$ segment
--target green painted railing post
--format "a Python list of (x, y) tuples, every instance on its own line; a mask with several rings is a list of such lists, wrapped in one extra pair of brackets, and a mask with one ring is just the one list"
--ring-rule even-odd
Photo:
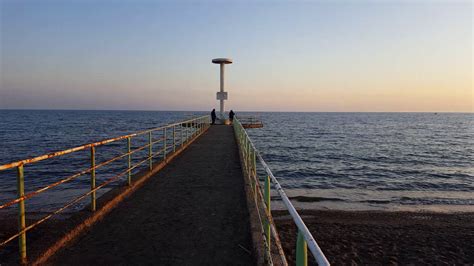
[(247, 143), (246, 145), (247, 141), (245, 137), (244, 136), (243, 148), (244, 154), (244, 158), (245, 170), (247, 173)]
[(255, 176), (257, 176), (257, 168), (256, 170), (257, 166), (257, 153), (258, 152), (254, 151), (254, 159), (253, 157), (254, 164)]
[(176, 150), (176, 145), (175, 134), (176, 136), (175, 131), (175, 126), (173, 126), (173, 154)]
[[(91, 149), (91, 173), (91, 185), (90, 183), (91, 190), (94, 190), (95, 189), (96, 185), (96, 178), (95, 159), (95, 146), (92, 146)], [(91, 211), (95, 211), (96, 209), (96, 192), (94, 191), (91, 194)]]
[(131, 183), (131, 169), (130, 171), (131, 165), (131, 137), (128, 137), (127, 140), (127, 145), (128, 161), (128, 184), (130, 187)]
[(246, 138), (247, 140), (247, 158), (246, 156), (247, 163), (247, 167), (249, 175), (250, 175), (251, 171), (250, 155), (250, 142), (248, 138)]
[(296, 265), (299, 266), (306, 266), (308, 265), (307, 256), (307, 244), (301, 231), (298, 231), (297, 243), (296, 252)]
[(246, 171), (248, 167), (247, 168), (248, 158), (248, 140), (244, 134), (243, 133), (243, 137), (244, 143), (243, 142), (245, 152), (244, 157), (245, 155), (244, 160), (246, 164)]
[(162, 129), (164, 130), (164, 136), (163, 134), (164, 144), (164, 149), (163, 147), (164, 153), (164, 160), (166, 160), (167, 150), (167, 130), (166, 128)]
[(183, 133), (184, 129), (183, 124), (181, 124), (180, 131), (181, 146), (182, 148), (184, 144), (184, 140), (183, 138), (184, 134)]
[(248, 138), (246, 138), (245, 134), (244, 136), (245, 144), (246, 158), (245, 157), (247, 164), (248, 162)]
[[(267, 213), (270, 214), (271, 210), (270, 209), (270, 177), (267, 175), (265, 179), (265, 188), (264, 193), (266, 208)], [(268, 218), (267, 217), (265, 224), (265, 234), (267, 241), (268, 247), (270, 248), (271, 239), (270, 230), (270, 222)]]
[(253, 150), (250, 144), (250, 140), (249, 142), (249, 152), (248, 156), (249, 166), (249, 172), (252, 177), (253, 175), (253, 169), (252, 156)]
[(187, 142), (189, 138), (189, 128), (188, 130), (189, 126), (189, 122), (187, 122), (186, 125), (186, 140), (185, 138), (186, 142)]
[[(22, 164), (17, 167), (17, 194), (18, 198), (24, 197), (24, 168)], [(25, 208), (25, 203), (23, 198), (18, 203), (18, 230), (21, 231), (25, 229), (26, 225)], [(26, 245), (26, 232), (24, 232), (19, 235), (19, 246), (20, 260), (21, 264), (27, 264)]]
[(149, 159), (149, 170), (151, 171), (153, 167), (152, 148), (152, 133), (153, 132), (149, 131), (149, 153), (148, 151)]
[(253, 173), (253, 174), (255, 178), (257, 177), (256, 172), (256, 165), (257, 167), (256, 160), (256, 152), (254, 148), (253, 150), (252, 157)]

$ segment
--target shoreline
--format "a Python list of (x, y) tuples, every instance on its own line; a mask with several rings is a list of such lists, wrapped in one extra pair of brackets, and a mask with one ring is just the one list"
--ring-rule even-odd
[[(396, 264), (474, 264), (474, 212), (451, 213), (392, 211), (350, 211), (328, 210), (297, 210), (331, 264), (337, 265), (356, 264), (375, 264), (379, 265)], [(294, 264), (295, 258), (296, 236), (296, 227), (287, 212), (275, 210), (272, 212), (289, 264)], [(311, 266), (314, 261), (310, 255), (309, 261)]]
[[(415, 191), (370, 191), (363, 189), (311, 189), (289, 188), (284, 190), (297, 209), (310, 210), (330, 210), (353, 211), (360, 211), (417, 212), (421, 211), (443, 213), (474, 212), (474, 199), (472, 193), (466, 192)], [(278, 210), (284, 210), (286, 209), (278, 194), (274, 191), (271, 191), (272, 208)]]

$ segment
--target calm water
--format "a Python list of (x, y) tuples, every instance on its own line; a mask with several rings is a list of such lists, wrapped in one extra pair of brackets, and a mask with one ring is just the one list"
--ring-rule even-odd
[(249, 130), (249, 134), (282, 184), (302, 207), (312, 208), (375, 209), (401, 210), (420, 209), (443, 211), (474, 211), (474, 114), (394, 113), (265, 113), (261, 115), (266, 126), (260, 130)]
[[(258, 148), (295, 203), (304, 208), (371, 209), (385, 209), (389, 210), (420, 209), (448, 211), (474, 211), (474, 114), (392, 113), (260, 113), (265, 125), (263, 129), (250, 129), (249, 133)], [(194, 112), (71, 111), (0, 111), (0, 164), (6, 163), (99, 140), (165, 124), (203, 113)], [(25, 167), (26, 186), (28, 192), (88, 167), (90, 152), (84, 151)], [(31, 211), (49, 211), (89, 189), (89, 177), (86, 175), (72, 182), (49, 191), (28, 201), (27, 208)], [(15, 197), (16, 187), (15, 171), (0, 172), (0, 203)], [(97, 149), (97, 161), (103, 161), (125, 151), (126, 143), (122, 141)], [(127, 162), (118, 160), (114, 165), (97, 171), (98, 184), (124, 168)], [(144, 144), (147, 139), (135, 139), (134, 147)], [(146, 152), (135, 157), (136, 162), (146, 156)], [(76, 210), (84, 206), (85, 202), (71, 210)]]

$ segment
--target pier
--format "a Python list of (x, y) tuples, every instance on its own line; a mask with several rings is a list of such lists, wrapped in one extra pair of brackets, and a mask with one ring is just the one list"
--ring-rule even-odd
[[(270, 190), (272, 185), (282, 199), (299, 231), (296, 249), (296, 265), (308, 265), (308, 249), (318, 264), (323, 265), (329, 264), (323, 253), (274, 176), (253, 144), (239, 120), (235, 119), (233, 125), (210, 125), (209, 118), (205, 116), (77, 147), (0, 166), (0, 170), (17, 168), (18, 198), (6, 203), (0, 203), (0, 209), (18, 206), (18, 232), (6, 239), (0, 239), (0, 250), (18, 240), (18, 251), (15, 257), (6, 258), (5, 263), (17, 262), (21, 264), (108, 264), (223, 265), (288, 265), (271, 215), (270, 200)], [(24, 178), (29, 174), (23, 170), (25, 165), (84, 150), (90, 150), (90, 168), (55, 182), (36, 191), (25, 193)], [(90, 191), (73, 200), (46, 216), (27, 223), (25, 201), (54, 187), (84, 176), (90, 176)], [(53, 217), (78, 202), (89, 199), (91, 204), (75, 216), (73, 225), (48, 243), (42, 243), (41, 237), (35, 237), (30, 243), (27, 236), (40, 225), (53, 221)], [(126, 169), (101, 184), (96, 184), (96, 169), (120, 159), (128, 157)], [(106, 161), (96, 162), (97, 147), (111, 143), (125, 141), (126, 152)], [(116, 182), (122, 184), (96, 199), (96, 191), (111, 183)], [(135, 164), (130, 158), (139, 150), (147, 150), (147, 157)], [(131, 143), (140, 137), (146, 137), (146, 145), (134, 147)], [(257, 177), (257, 164), (266, 172), (267, 176)], [(34, 256), (28, 257), (28, 249), (31, 245)], [(133, 169), (142, 169), (133, 175)], [(61, 221), (54, 224), (61, 227)]]
[(102, 220), (92, 227), (85, 237), (58, 252), (50, 261), (60, 264), (75, 264), (90, 265), (99, 262), (107, 264), (120, 264), (201, 265), (226, 264), (253, 265), (252, 255), (248, 251), (252, 249), (252, 244), (249, 219), (246, 203), (244, 186), (237, 147), (231, 126), (213, 126), (203, 136), (198, 139), (180, 156), (174, 160), (161, 171), (152, 176), (145, 186), (131, 196)]

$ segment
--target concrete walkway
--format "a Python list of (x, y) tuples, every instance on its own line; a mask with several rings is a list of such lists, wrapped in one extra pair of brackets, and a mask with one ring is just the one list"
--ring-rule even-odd
[(123, 202), (89, 230), (50, 259), (49, 264), (76, 265), (109, 265), (114, 264), (155, 265), (254, 265), (253, 257), (245, 250), (252, 250), (252, 244), (248, 213), (237, 145), (234, 138), (232, 126), (212, 126), (209, 130), (164, 169), (148, 180), (146, 184)]

